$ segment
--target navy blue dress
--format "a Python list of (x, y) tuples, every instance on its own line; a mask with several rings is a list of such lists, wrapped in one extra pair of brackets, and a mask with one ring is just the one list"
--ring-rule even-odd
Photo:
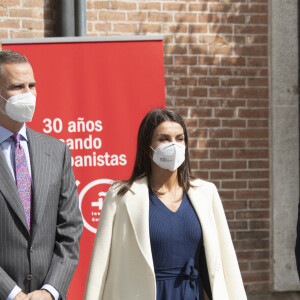
[(149, 217), (150, 239), (156, 279), (157, 293), (157, 300), (204, 300), (202, 285), (198, 275), (199, 265), (199, 252), (203, 244), (201, 225), (187, 195), (184, 194), (181, 204), (176, 212), (169, 210), (157, 196), (152, 191), (149, 187), (149, 196), (150, 200)]

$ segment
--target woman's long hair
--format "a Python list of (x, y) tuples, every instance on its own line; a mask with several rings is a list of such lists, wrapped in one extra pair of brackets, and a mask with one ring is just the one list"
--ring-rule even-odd
[(147, 175), (148, 182), (150, 182), (151, 172), (151, 166), (150, 147), (154, 130), (159, 125), (165, 121), (177, 122), (176, 123), (180, 124), (183, 129), (184, 133), (184, 137), (186, 149), (185, 154), (185, 160), (182, 165), (178, 169), (178, 183), (184, 190), (186, 193), (190, 187), (190, 179), (194, 178), (191, 175), (189, 154), (188, 145), (188, 136), (186, 127), (184, 122), (180, 115), (175, 112), (167, 110), (161, 109), (154, 109), (147, 114), (142, 121), (138, 131), (137, 146), (136, 157), (133, 171), (131, 176), (129, 180), (122, 181), (122, 186), (117, 194), (123, 195), (129, 190), (131, 186), (134, 181)]

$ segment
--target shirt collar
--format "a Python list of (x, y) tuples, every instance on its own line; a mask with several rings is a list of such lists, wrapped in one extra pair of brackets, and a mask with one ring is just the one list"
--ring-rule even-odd
[[(12, 136), (14, 133), (7, 129), (1, 126), (0, 127), (0, 144)], [(28, 141), (26, 130), (26, 126), (25, 123), (21, 129), (20, 129), (18, 133), (21, 135), (22, 139), (26, 139), (24, 140)]]

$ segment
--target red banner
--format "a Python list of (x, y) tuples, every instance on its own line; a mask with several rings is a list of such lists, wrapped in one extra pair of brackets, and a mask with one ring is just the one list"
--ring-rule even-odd
[(17, 44), (12, 40), (7, 44), (3, 44), (1, 49), (9, 49), (22, 53), (28, 58), (32, 65), (37, 83), (37, 105), (33, 121), (27, 126), (53, 136), (66, 142), (71, 150), (72, 156), (73, 168), (77, 182), (80, 206), (84, 220), (84, 230), (81, 240), (79, 264), (69, 289), (68, 298), (74, 300), (82, 300), (94, 238), (104, 198), (109, 187), (114, 180), (126, 179), (130, 176), (133, 166), (135, 155), (137, 133), (140, 122), (147, 112), (156, 107), (165, 107), (164, 80), (163, 45), (161, 40), (116, 41), (96, 42), (52, 42)]

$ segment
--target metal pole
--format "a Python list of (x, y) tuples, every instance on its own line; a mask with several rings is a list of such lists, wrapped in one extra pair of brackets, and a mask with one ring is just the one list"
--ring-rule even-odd
[(75, 12), (74, 4), (74, 0), (56, 0), (56, 15), (57, 13), (56, 22), (56, 30), (57, 36), (75, 36), (75, 25), (74, 10)]
[(75, 25), (75, 30), (76, 36), (86, 36), (86, 0), (75, 0), (75, 16), (76, 20)]

